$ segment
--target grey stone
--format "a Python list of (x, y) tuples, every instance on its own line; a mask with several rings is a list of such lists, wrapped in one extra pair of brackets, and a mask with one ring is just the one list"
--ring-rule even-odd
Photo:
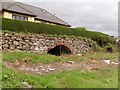
[(23, 45), (23, 50), (29, 50), (29, 45), (25, 44), (27, 45)]
[(23, 48), (19, 46), (16, 48), (21, 50)]
[(17, 41), (13, 41), (13, 44), (17, 46), (18, 44), (19, 46), (19, 42)]
[(10, 46), (8, 44), (4, 44), (3, 47), (4, 48), (8, 48)]
[(9, 48), (10, 50), (14, 50), (15, 48), (15, 46), (14, 45), (10, 45)]
[(14, 36), (12, 36), (11, 39), (14, 40), (17, 38)]
[(36, 49), (34, 50), (39, 51), (39, 48), (37, 47), (34, 48)]
[(19, 37), (16, 38), (17, 41), (21, 41), (22, 39)]

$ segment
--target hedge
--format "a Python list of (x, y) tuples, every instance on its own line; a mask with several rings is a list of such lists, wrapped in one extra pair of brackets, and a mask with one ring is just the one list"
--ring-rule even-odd
[(100, 45), (102, 46), (103, 45), (109, 43), (114, 43), (115, 39), (114, 37), (110, 37), (109, 35), (98, 32), (89, 31), (84, 28), (71, 28), (63, 26), (56, 25), (52, 25), (39, 23), (29, 22), (17, 20), (13, 20), (4, 18), (2, 18), (2, 30), (8, 30), (16, 32), (24, 32), (28, 33), (27, 32), (40, 34), (42, 33), (49, 34), (64, 35), (71, 36), (71, 35), (79, 37), (77, 36), (90, 38), (95, 41)]

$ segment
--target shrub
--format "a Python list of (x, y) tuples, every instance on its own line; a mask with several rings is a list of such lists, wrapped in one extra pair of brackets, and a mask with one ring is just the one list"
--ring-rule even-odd
[(114, 43), (115, 39), (114, 37), (110, 37), (110, 36), (99, 32), (87, 31), (86, 28), (72, 28), (56, 25), (51, 25), (39, 23), (28, 22), (24, 21), (14, 20), (3, 18), (2, 21), (2, 30), (8, 30), (18, 32), (24, 32), (28, 33), (27, 32), (40, 34), (41, 33), (49, 34), (64, 35), (71, 36), (71, 35), (79, 37), (79, 36), (90, 38), (95, 41), (101, 46), (106, 45), (108, 43)]

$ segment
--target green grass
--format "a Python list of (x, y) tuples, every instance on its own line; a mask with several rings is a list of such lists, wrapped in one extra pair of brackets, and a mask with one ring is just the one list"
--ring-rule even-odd
[(85, 62), (89, 60), (108, 60), (117, 61), (118, 59), (118, 52), (111, 53), (103, 52), (90, 52), (90, 53), (82, 55), (83, 56), (71, 55), (69, 57), (65, 56), (67, 57), (64, 56), (62, 57), (64, 61), (72, 61), (81, 62)]
[(118, 86), (118, 75), (117, 68), (103, 68), (98, 70), (94, 72), (85, 71), (81, 70), (68, 71), (60, 73), (47, 75), (37, 75), (27, 74), (16, 72), (10, 69), (5, 66), (3, 66), (3, 78), (2, 82), (3, 88), (16, 88), (23, 87), (22, 82), (27, 82), (31, 85), (37, 88), (117, 88)]
[(86, 57), (93, 60), (110, 60), (117, 61), (118, 59), (118, 52), (111, 53), (105, 52), (96, 52), (92, 54), (90, 54)]
[(102, 52), (93, 52), (95, 53), (91, 52), (91, 53), (80, 56), (75, 55), (63, 56), (58, 56), (60, 57), (56, 56), (47, 54), (38, 54), (30, 52), (21, 51), (19, 52), (4, 52), (2, 56), (3, 61), (14, 61), (19, 60), (30, 59), (30, 62), (33, 63), (38, 63), (38, 62), (47, 64), (50, 63), (55, 62), (59, 62), (63, 61), (61, 62), (72, 61), (80, 62), (82, 61), (84, 62), (85, 60), (85, 62), (89, 60), (110, 60), (117, 61), (118, 59), (118, 53), (116, 52), (112, 53)]
[(54, 56), (55, 55), (44, 54), (40, 55), (35, 53), (29, 52), (19, 51), (21, 52), (7, 52), (3, 53), (3, 59), (2, 57), (3, 61), (11, 61), (12, 62), (17, 60), (20, 61), (18, 60), (30, 59), (30, 62), (33, 63), (38, 63), (39, 62), (48, 64), (46, 63), (48, 63), (61, 61), (60, 57)]

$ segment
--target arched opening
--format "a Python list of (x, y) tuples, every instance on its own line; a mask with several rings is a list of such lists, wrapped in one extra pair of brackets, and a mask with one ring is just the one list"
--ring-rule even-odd
[(62, 54), (71, 54), (71, 50), (67, 47), (64, 45), (58, 45), (48, 51), (47, 53), (50, 54), (54, 55), (59, 56)]

